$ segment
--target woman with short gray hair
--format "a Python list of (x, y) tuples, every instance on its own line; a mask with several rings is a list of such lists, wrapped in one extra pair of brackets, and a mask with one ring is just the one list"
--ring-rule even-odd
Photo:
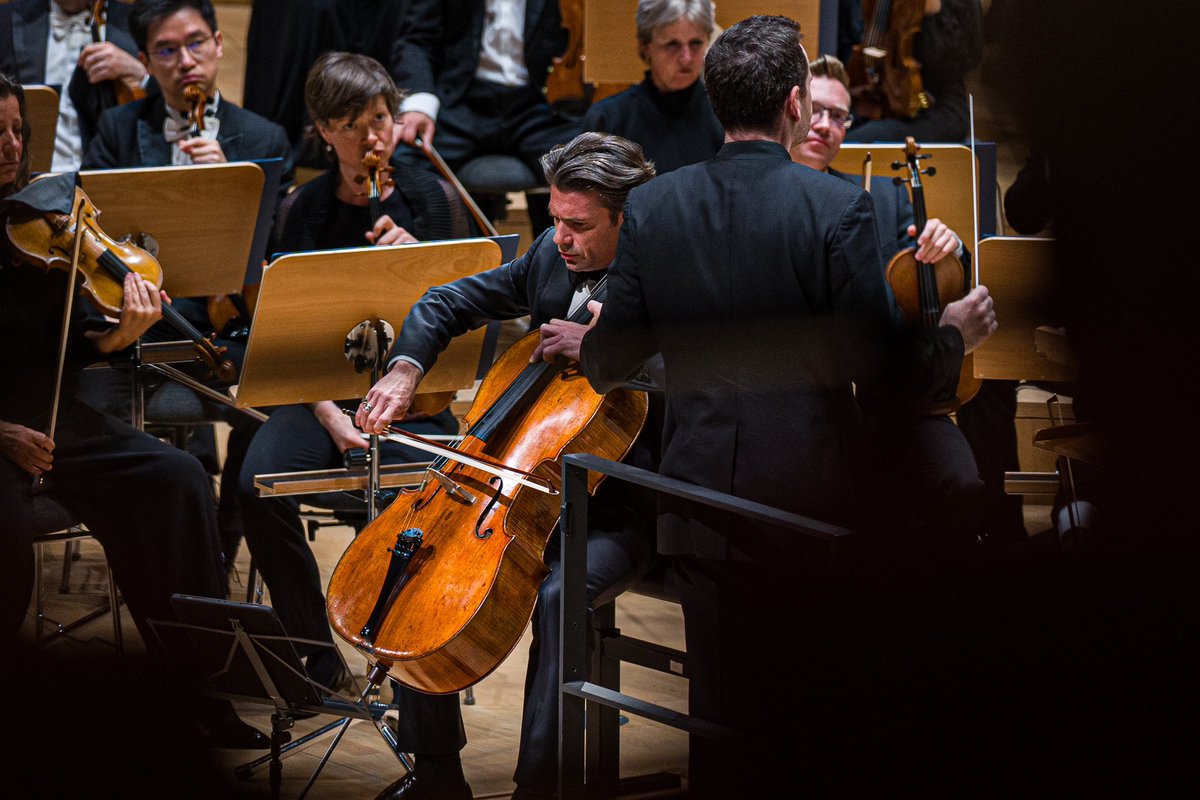
[(624, 92), (595, 104), (584, 118), (583, 130), (616, 134), (639, 143), (660, 174), (714, 157), (724, 139), (724, 132), (712, 111), (701, 77), (708, 44), (715, 27), (713, 3), (708, 0), (640, 0), (636, 17), (639, 54), (648, 67), (645, 80)]

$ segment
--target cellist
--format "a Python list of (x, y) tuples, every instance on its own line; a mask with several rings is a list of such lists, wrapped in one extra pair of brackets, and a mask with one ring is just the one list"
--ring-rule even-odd
[[(155, 641), (146, 620), (172, 618), (170, 596), (176, 592), (223, 598), (224, 586), (211, 485), (199, 462), (192, 456), (78, 401), (74, 396), (80, 371), (87, 364), (129, 346), (160, 318), (164, 297), (152, 284), (130, 274), (125, 280), (123, 309), (118, 323), (96, 327), (74, 303), (66, 343), (61, 336), (68, 284), (67, 273), (19, 262), (9, 249), (6, 237), (0, 250), (0, 333), (6, 342), (0, 357), (0, 509), (0, 640), (14, 640), (25, 618), (33, 582), (33, 478), (46, 475), (52, 497), (81, 519), (104, 548), (108, 562), (144, 641), (152, 649)], [(30, 136), (22, 87), (0, 74), (0, 225), (6, 226), (18, 202), (9, 200), (29, 182), (29, 162), (25, 144)], [(214, 745), (264, 748), (268, 738), (238, 720), (227, 702), (203, 705), (201, 722)], [(55, 394), (61, 345), (67, 349), (54, 437), (44, 433)]]
[[(531, 316), (531, 328), (561, 319), (582, 305), (615, 256), (625, 197), (631, 189), (653, 178), (654, 170), (637, 145), (617, 136), (587, 132), (545, 154), (540, 160), (550, 187), (549, 209), (555, 225), (542, 233), (522, 257), (492, 270), (430, 289), (411, 309), (389, 357), (389, 372), (365, 395), (355, 420), (366, 432), (380, 432), (390, 420), (402, 418), (422, 377), (453, 337), (491, 321)], [(552, 571), (541, 586), (535, 610), (514, 798), (527, 800), (553, 796), (557, 773), (558, 607), (561, 576), (557, 569), (555, 538), (545, 551)], [(416, 770), (385, 789), (380, 799), (427, 798), (466, 800), (472, 795), (463, 777), (458, 752), (465, 743), (456, 695), (423, 695), (408, 689), (400, 694), (400, 749), (416, 753)], [(589, 508), (588, 587), (590, 602), (597, 605), (612, 599), (645, 571), (653, 553), (653, 496), (647, 500), (614, 484), (602, 484)], [(660, 426), (649, 420), (627, 461), (654, 468)]]

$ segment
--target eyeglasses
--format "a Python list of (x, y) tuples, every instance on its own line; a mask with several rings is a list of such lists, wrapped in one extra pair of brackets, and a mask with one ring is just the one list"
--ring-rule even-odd
[(209, 43), (214, 40), (214, 36), (209, 35), (191, 39), (182, 46), (174, 45), (166, 45), (151, 51), (151, 55), (162, 64), (170, 65), (179, 60), (182, 50), (186, 49), (195, 60), (200, 60), (202, 55), (206, 53)]
[(850, 128), (853, 124), (853, 120), (849, 111), (839, 108), (827, 108), (813, 102), (812, 109), (812, 123), (816, 123), (822, 115), (827, 115), (829, 123), (846, 129)]

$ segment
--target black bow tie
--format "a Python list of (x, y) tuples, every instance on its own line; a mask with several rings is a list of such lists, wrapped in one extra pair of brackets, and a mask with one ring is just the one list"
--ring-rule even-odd
[(568, 271), (568, 276), (573, 290), (578, 291), (582, 288), (589, 288), (605, 276), (607, 268), (582, 272), (572, 271)]

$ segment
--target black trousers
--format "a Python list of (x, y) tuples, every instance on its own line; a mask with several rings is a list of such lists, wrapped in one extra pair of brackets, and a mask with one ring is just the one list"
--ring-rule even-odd
[[(51, 480), (53, 497), (81, 519), (105, 549), (106, 558), (144, 640), (152, 647), (154, 640), (145, 620), (174, 617), (168, 600), (175, 592), (223, 598), (224, 584), (211, 483), (197, 459), (94, 409), (72, 401), (61, 408)], [(4, 593), (0, 612), (0, 635), (9, 635), (20, 626), (29, 602), (33, 576), (30, 476), (5, 459), (0, 459), (0, 581)]]
[[(254, 476), (260, 474), (336, 468), (343, 466), (342, 454), (307, 405), (278, 407), (256, 433), (242, 463), (238, 489), (245, 539), (255, 563), (271, 593), (271, 601), (285, 629), (291, 636), (329, 642), (333, 639), (326, 619), (323, 583), (299, 513), (299, 502), (332, 509), (366, 509), (359, 494), (331, 493), (301, 497), (258, 497), (254, 487)], [(431, 419), (402, 426), (418, 434), (454, 433), (458, 426), (448, 411)], [(380, 443), (384, 464), (429, 460), (423, 453), (391, 442)]]

